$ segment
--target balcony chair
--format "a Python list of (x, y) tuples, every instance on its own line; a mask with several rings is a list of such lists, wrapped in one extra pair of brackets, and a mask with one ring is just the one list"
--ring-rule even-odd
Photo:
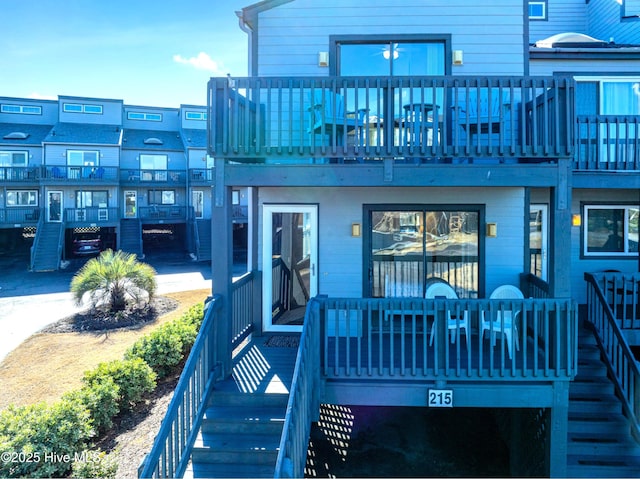
[(345, 135), (357, 129), (356, 134), (362, 128), (364, 117), (366, 110), (362, 109), (357, 112), (345, 112), (343, 96), (330, 90), (315, 89), (310, 100), (310, 106), (308, 110), (310, 113), (310, 127), (308, 131), (311, 135), (320, 134), (328, 135), (329, 139), (328, 146), (336, 145), (347, 146), (345, 139)]
[[(459, 327), (460, 330), (464, 329), (467, 345), (470, 343), (470, 332), (469, 313), (466, 309), (462, 311), (462, 317), (456, 316), (452, 316), (451, 311), (447, 309), (447, 328), (450, 333), (451, 342), (455, 344), (456, 336), (456, 331)], [(427, 289), (425, 295), (425, 299), (438, 299), (443, 297), (447, 299), (459, 299), (454, 289), (449, 284), (441, 282), (433, 282)], [(432, 345), (434, 338), (436, 326), (436, 321), (434, 320), (431, 330), (429, 344)]]
[[(485, 331), (489, 331), (491, 338), (491, 343), (494, 347), (497, 334), (502, 333), (506, 339), (509, 358), (512, 359), (512, 344), (515, 342), (516, 349), (519, 350), (519, 344), (516, 320), (520, 312), (520, 309), (502, 309), (509, 306), (509, 302), (507, 300), (496, 313), (495, 319), (492, 319), (490, 311), (482, 311), (480, 319), (480, 336), (484, 337)], [(489, 299), (500, 299), (504, 300), (515, 299), (524, 299), (523, 293), (516, 287), (512, 285), (502, 285), (495, 289), (491, 294)]]
[(495, 88), (491, 88), (491, 104), (489, 98), (489, 89), (485, 88), (480, 88), (476, 89), (470, 88), (468, 95), (468, 104), (467, 101), (467, 94), (463, 91), (459, 97), (459, 106), (453, 108), (458, 110), (457, 112), (456, 119), (459, 126), (470, 135), (470, 139), (477, 137), (476, 141), (480, 142), (480, 135), (484, 134), (488, 136), (491, 134), (497, 134), (504, 130), (504, 124), (511, 107), (511, 103), (508, 91)]
[(65, 178), (65, 174), (59, 167), (55, 166), (51, 168), (51, 177), (55, 179), (60, 179)]

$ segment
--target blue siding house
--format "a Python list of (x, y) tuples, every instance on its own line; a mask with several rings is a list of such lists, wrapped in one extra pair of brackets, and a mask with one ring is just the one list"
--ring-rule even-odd
[[(639, 476), (640, 466), (640, 372), (633, 352), (640, 342), (638, 223), (640, 203), (640, 46), (637, 2), (604, 0), (398, 2), (335, 0), (264, 0), (237, 13), (249, 43), (249, 78), (211, 78), (208, 103), (208, 154), (215, 159), (212, 219), (221, 229), (212, 250), (213, 293), (201, 331), (154, 446), (141, 469), (142, 477), (223, 477), (227, 475), (303, 477), (311, 423), (319, 420), (321, 404), (415, 407), (482, 407), (496, 411), (509, 450), (512, 475), (591, 477)], [(248, 274), (232, 282), (233, 190), (248, 189)], [(265, 345), (282, 336), (300, 338), (296, 356), (278, 356)], [(267, 431), (246, 425), (281, 422), (269, 443)], [(283, 381), (283, 399), (270, 392), (274, 374)]]

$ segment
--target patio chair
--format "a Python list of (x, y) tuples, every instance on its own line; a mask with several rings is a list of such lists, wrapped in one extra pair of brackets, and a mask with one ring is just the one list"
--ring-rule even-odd
[(510, 100), (508, 91), (495, 88), (477, 88), (479, 89), (469, 88), (468, 96), (464, 91), (460, 94), (457, 118), (457, 122), (462, 129), (468, 132), (471, 137), (475, 136), (479, 137), (482, 134), (495, 134), (501, 132), (507, 115), (510, 110)]
[[(509, 358), (512, 359), (512, 345), (515, 341), (515, 346), (518, 351), (519, 347), (518, 332), (516, 321), (517, 317), (520, 313), (520, 309), (504, 309), (510, 307), (509, 301), (505, 301), (497, 312), (494, 320), (490, 311), (482, 311), (480, 319), (480, 336), (484, 337), (484, 332), (489, 331), (491, 338), (491, 345), (494, 346), (497, 334), (503, 334), (507, 342), (507, 346)], [(495, 289), (491, 294), (489, 299), (500, 299), (504, 300), (515, 299), (524, 299), (523, 293), (516, 287), (512, 285), (502, 285)]]
[(319, 134), (328, 135), (329, 139), (329, 146), (334, 145), (339, 145), (346, 146), (345, 138), (346, 134), (353, 131), (357, 128), (362, 128), (364, 116), (366, 110), (360, 110), (357, 112), (345, 112), (343, 96), (330, 90), (315, 89), (310, 99), (310, 106), (308, 109), (310, 113), (310, 127), (308, 131), (311, 135)]
[[(457, 336), (456, 331), (459, 327), (460, 330), (464, 329), (467, 345), (469, 344), (470, 338), (469, 312), (466, 310), (461, 311), (462, 317), (456, 316), (452, 316), (451, 311), (447, 309), (447, 328), (450, 333), (451, 341), (454, 344)], [(443, 297), (447, 299), (458, 299), (458, 296), (453, 288), (449, 284), (441, 282), (433, 282), (427, 289), (425, 295), (425, 299), (437, 299)], [(436, 321), (434, 321), (430, 333), (430, 340), (429, 344), (432, 345), (433, 343), (436, 326)]]

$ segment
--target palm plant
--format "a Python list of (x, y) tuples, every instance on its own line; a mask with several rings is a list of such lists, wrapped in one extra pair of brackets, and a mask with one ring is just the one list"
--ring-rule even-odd
[(86, 294), (88, 294), (93, 307), (102, 306), (112, 312), (123, 311), (129, 302), (138, 304), (144, 300), (150, 301), (156, 291), (156, 272), (150, 265), (138, 262), (135, 255), (119, 251), (115, 252), (109, 249), (102, 252), (99, 256), (88, 261), (73, 278), (71, 284), (71, 291), (77, 305), (81, 305)]

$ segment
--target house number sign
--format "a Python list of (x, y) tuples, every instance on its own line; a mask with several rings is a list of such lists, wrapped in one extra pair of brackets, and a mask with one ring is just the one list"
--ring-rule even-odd
[(447, 389), (428, 389), (428, 407), (439, 407), (441, 408), (446, 407), (453, 407), (453, 390)]

